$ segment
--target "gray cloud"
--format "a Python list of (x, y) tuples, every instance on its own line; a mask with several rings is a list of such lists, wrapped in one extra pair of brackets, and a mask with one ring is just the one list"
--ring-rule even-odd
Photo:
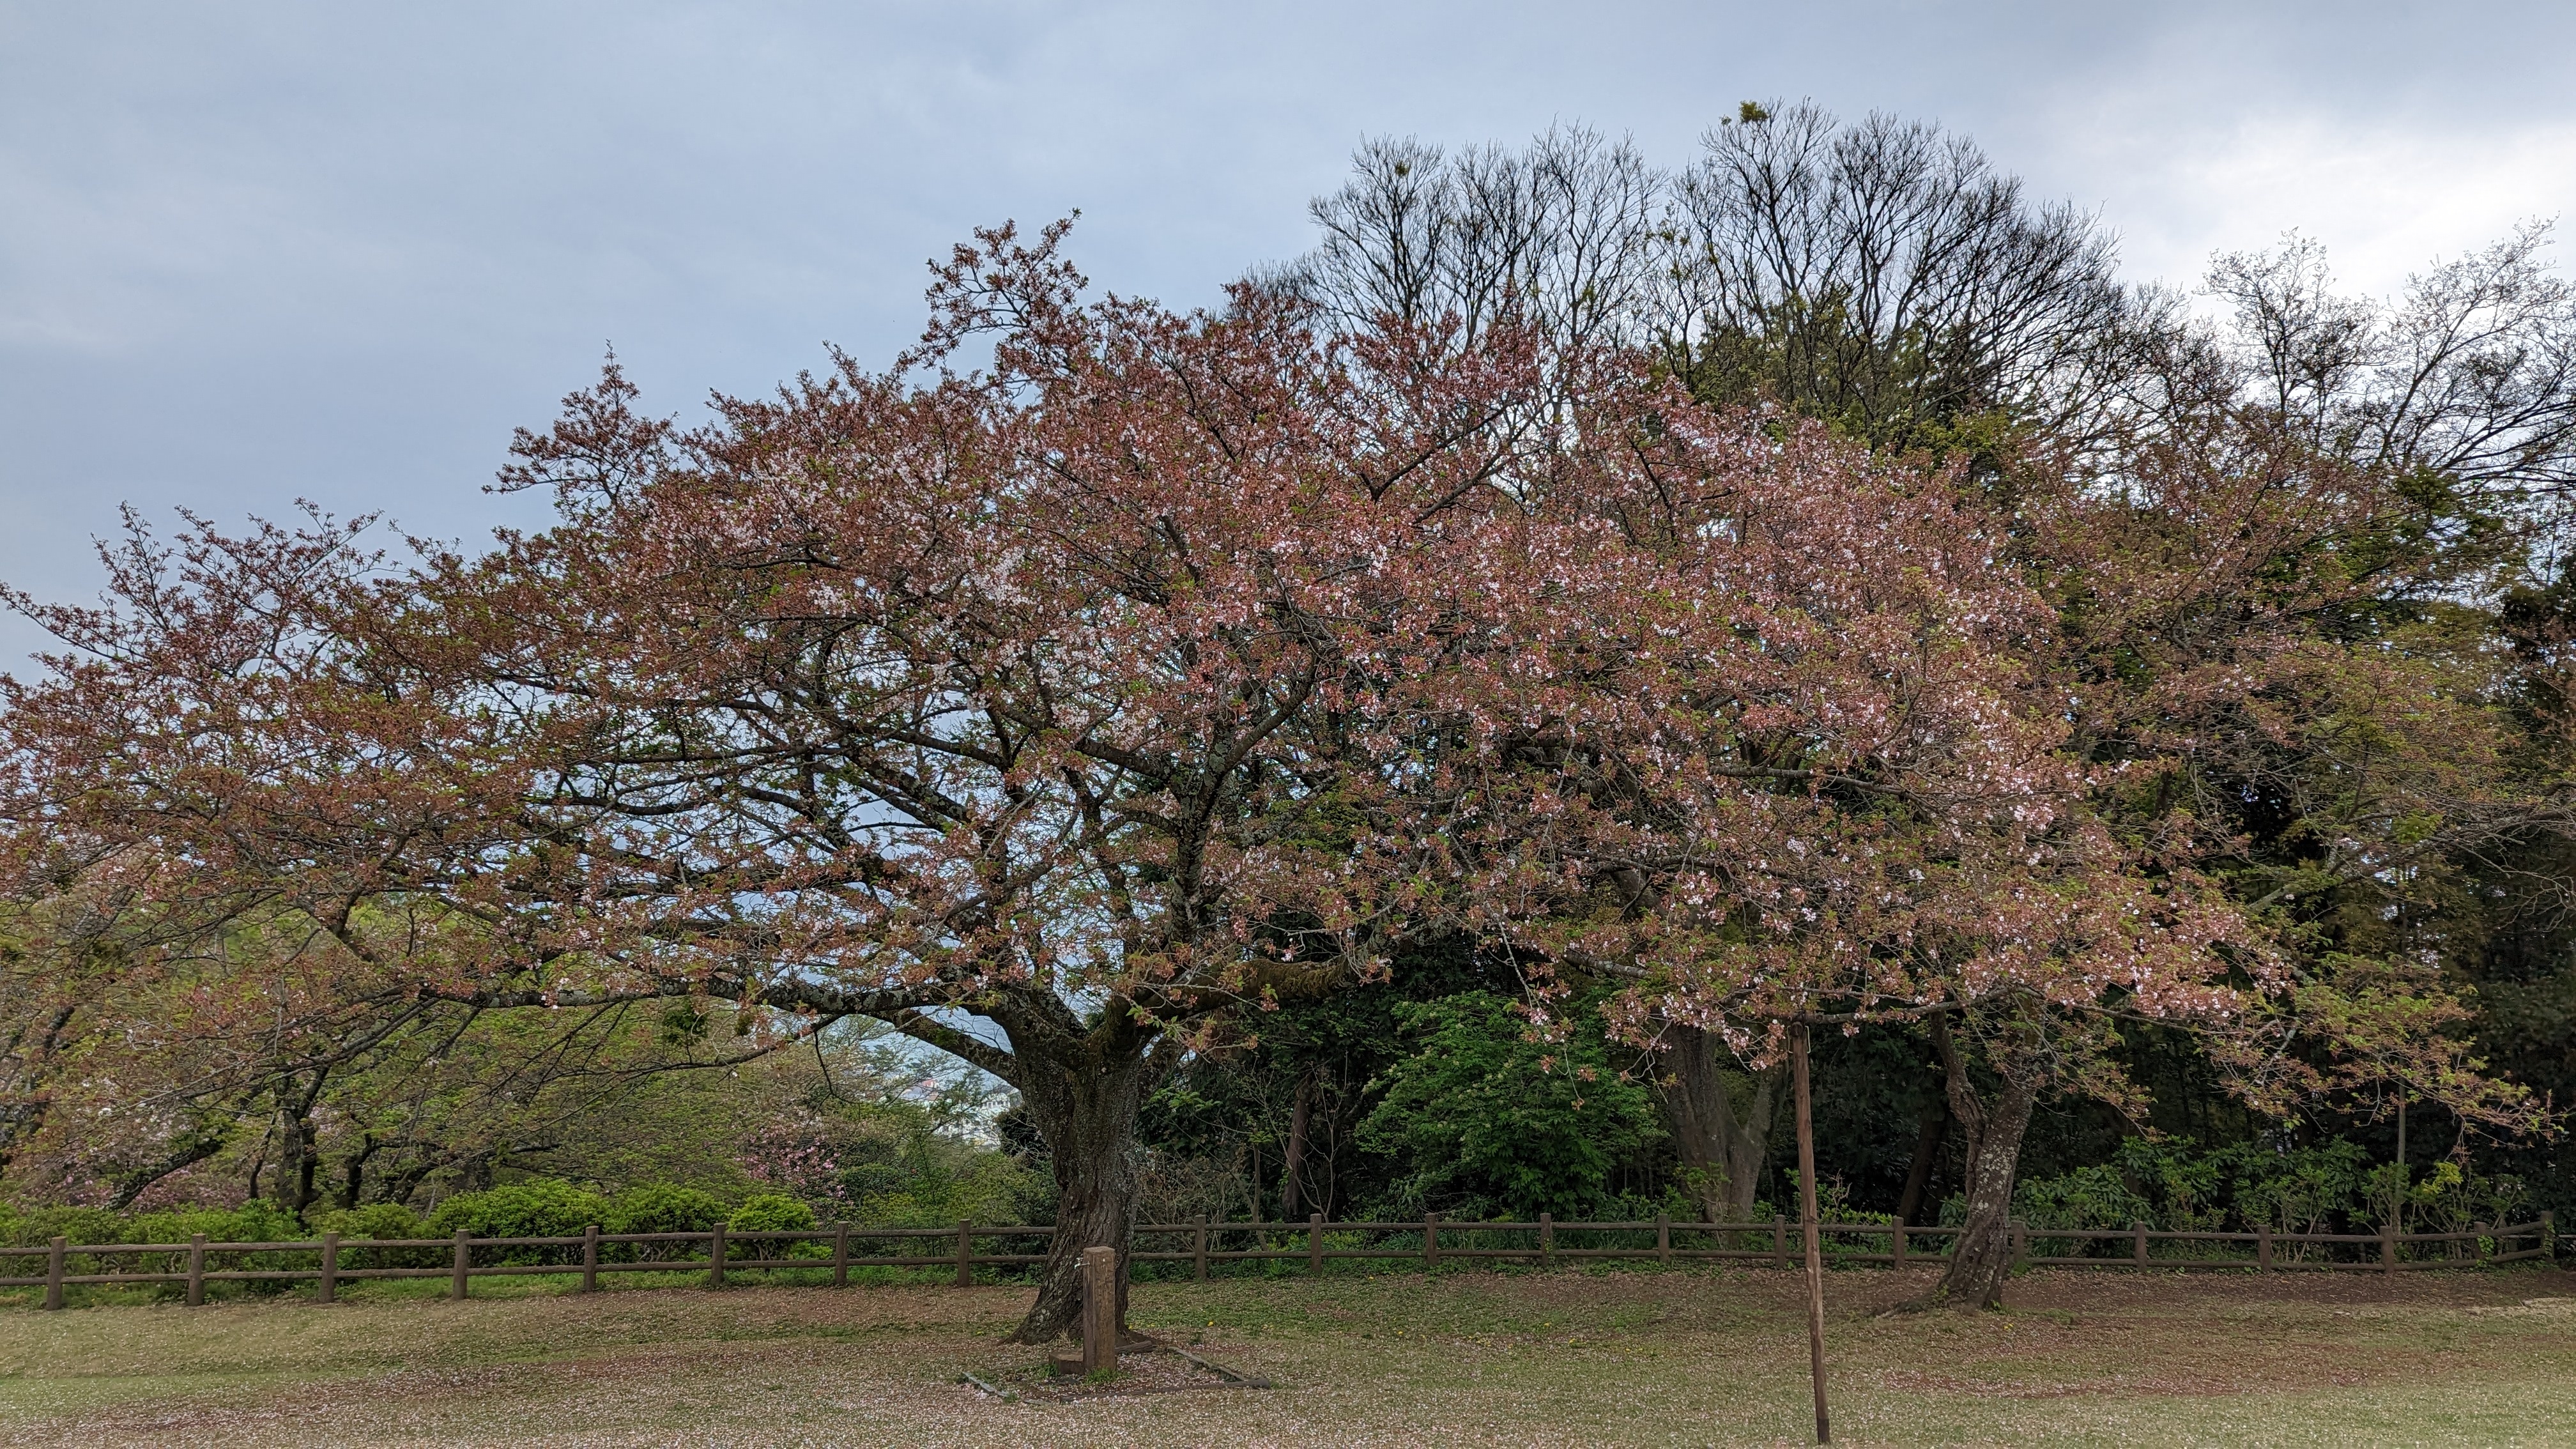
[[(1590, 4), (531, 4), (0, 4), (0, 507), (0, 576), (55, 597), (88, 591), (85, 538), (114, 527), (116, 503), (278, 514), (300, 495), (444, 536), (471, 535), (533, 507), (480, 494), (513, 424), (542, 420), (612, 339), (655, 398), (678, 409), (709, 388), (756, 389), (819, 360), (824, 340), (883, 357), (916, 331), (921, 262), (980, 223), (1085, 210), (1076, 252), (1103, 286), (1196, 302), (1247, 265), (1304, 248), (1303, 200), (1334, 183), (1362, 135), (1392, 131), (1450, 143), (1522, 138), (1560, 119), (1631, 133), (1659, 161), (1686, 160), (1698, 132), (1747, 96), (1809, 96), (1848, 113), (1883, 108), (1964, 128), (2041, 192), (2103, 208), (2137, 273), (2188, 282), (2212, 248), (2263, 245), (2292, 225), (2325, 239), (2352, 280), (2382, 290), (2436, 252), (2457, 252), (2576, 195), (2576, 104), (2565, 81), (2576, 16), (2560, 5)], [(37, 642), (16, 624), (0, 627), (0, 657)]]

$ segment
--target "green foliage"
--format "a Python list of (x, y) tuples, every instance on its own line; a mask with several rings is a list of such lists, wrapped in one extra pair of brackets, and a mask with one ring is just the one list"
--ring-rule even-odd
[[(451, 1197), (428, 1217), (428, 1236), (448, 1236), (462, 1229), (476, 1237), (545, 1237), (576, 1236), (608, 1215), (608, 1204), (596, 1194), (567, 1182), (539, 1179)], [(501, 1250), (502, 1263), (537, 1263), (570, 1261), (575, 1249), (520, 1247)]]
[(2406, 1169), (2401, 1203), (2400, 1167), (2387, 1163), (2373, 1165), (2362, 1147), (2343, 1137), (2282, 1150), (2241, 1141), (2205, 1151), (2133, 1137), (2122, 1143), (2113, 1161), (2019, 1184), (2014, 1213), (2037, 1229), (2123, 1229), (2142, 1221), (2153, 1230), (2249, 1232), (2266, 1225), (2280, 1233), (2370, 1232), (2389, 1219), (2393, 1203), (2405, 1231), (2464, 1231), (2472, 1221), (2492, 1221), (2520, 1207), (2523, 1188), (2514, 1178), (2476, 1175), (2448, 1161)]
[(726, 1220), (729, 1230), (750, 1232), (811, 1230), (817, 1225), (817, 1216), (809, 1205), (789, 1195), (778, 1193), (764, 1193), (753, 1196), (735, 1208)]
[(696, 1232), (709, 1230), (725, 1216), (721, 1202), (703, 1191), (671, 1184), (645, 1183), (621, 1191), (608, 1205), (604, 1225), (610, 1233)]
[(61, 1236), (76, 1244), (108, 1243), (122, 1241), (123, 1222), (118, 1215), (107, 1209), (71, 1207), (44, 1207), (20, 1213), (7, 1220), (9, 1240), (13, 1246), (45, 1246), (53, 1237)]
[(128, 1219), (121, 1242), (184, 1242), (201, 1233), (211, 1242), (301, 1241), (316, 1237), (321, 1229), (310, 1229), (268, 1199), (253, 1199), (234, 1209), (194, 1209), (143, 1214)]
[(863, 1141), (852, 1148), (863, 1159), (844, 1171), (840, 1181), (856, 1221), (885, 1226), (949, 1226), (962, 1219), (999, 1224), (1024, 1222), (1052, 1205), (1053, 1179), (1027, 1162), (974, 1148), (928, 1130), (914, 1130), (892, 1140)]
[[(776, 1192), (757, 1194), (736, 1207), (727, 1220), (728, 1230), (747, 1233), (809, 1231), (817, 1226), (817, 1216), (810, 1205), (794, 1196)], [(765, 1242), (745, 1246), (741, 1256), (765, 1258), (787, 1257), (816, 1258), (828, 1255), (828, 1247), (817, 1239)]]
[(352, 1246), (349, 1241), (420, 1239), (433, 1235), (425, 1222), (407, 1206), (397, 1203), (372, 1203), (349, 1209), (308, 1214), (314, 1232), (337, 1232), (344, 1240), (340, 1261), (350, 1268), (429, 1267), (442, 1261), (441, 1250), (376, 1248)]
[(1509, 999), (1488, 992), (1470, 992), (1431, 1002), (1399, 1004), (1394, 1015), (1418, 1049), (1385, 1071), (1383, 1098), (1361, 1128), (1361, 1142), (1374, 1150), (1409, 1155), (1414, 1167), (1409, 1194), (1421, 1202), (1469, 1214), (1529, 1221), (1542, 1211), (1581, 1219), (1603, 1206), (1613, 1165), (1661, 1132), (1648, 1091), (1614, 1068), (1595, 1013), (1579, 1010), (1563, 1042), (1534, 1041)]
[(371, 1203), (354, 1208), (309, 1215), (316, 1230), (338, 1232), (343, 1238), (384, 1240), (422, 1238), (431, 1235), (427, 1226), (408, 1206), (397, 1203)]

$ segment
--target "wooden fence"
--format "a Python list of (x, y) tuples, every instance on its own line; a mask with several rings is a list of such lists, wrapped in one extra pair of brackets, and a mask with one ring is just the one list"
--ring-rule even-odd
[[(319, 1302), (333, 1302), (341, 1282), (446, 1278), (451, 1298), (466, 1298), (473, 1278), (579, 1274), (581, 1291), (594, 1291), (604, 1273), (705, 1273), (709, 1287), (722, 1287), (731, 1272), (800, 1269), (845, 1287), (854, 1268), (953, 1268), (957, 1286), (970, 1286), (978, 1268), (1022, 1268), (1043, 1262), (1053, 1227), (960, 1224), (953, 1228), (889, 1228), (839, 1224), (799, 1231), (732, 1231), (610, 1234), (593, 1225), (580, 1236), (380, 1240), (339, 1238), (255, 1243), (71, 1244), (59, 1236), (43, 1247), (0, 1248), (0, 1267), (41, 1258), (41, 1274), (0, 1277), (0, 1288), (42, 1286), (46, 1309), (61, 1309), (69, 1286), (177, 1285), (190, 1305), (202, 1304), (208, 1283), (316, 1283)], [(1212, 1221), (1136, 1227), (1130, 1264), (1186, 1265), (1203, 1282), (1214, 1268), (1243, 1263), (1302, 1263), (1313, 1274), (1334, 1260), (1437, 1267), (1444, 1262), (1745, 1261), (1787, 1268), (1799, 1262), (1793, 1223), (1647, 1222), (1464, 1222), (1433, 1215), (1415, 1222), (1340, 1222), (1313, 1215), (1305, 1223)], [(2013, 1224), (2014, 1256), (2024, 1265), (2104, 1268), (2381, 1271), (2469, 1267), (2555, 1257), (2554, 1223), (2546, 1213), (2530, 1223), (2477, 1225), (2470, 1232), (2350, 1234), (2059, 1229)], [(1837, 1265), (1935, 1263), (1958, 1228), (1879, 1223), (1822, 1224), (1829, 1260)], [(2072, 1244), (2077, 1252), (2033, 1252)]]

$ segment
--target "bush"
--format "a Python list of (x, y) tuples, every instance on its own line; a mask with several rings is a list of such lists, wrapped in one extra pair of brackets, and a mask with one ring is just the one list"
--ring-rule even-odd
[(1662, 1132), (1650, 1094), (1615, 1068), (1595, 1010), (1581, 1007), (1571, 1031), (1562, 1041), (1535, 1041), (1512, 1001), (1495, 994), (1471, 991), (1426, 1003), (1399, 1003), (1393, 1012), (1416, 1049), (1383, 1073), (1384, 1095), (1357, 1134), (1364, 1149), (1411, 1159), (1415, 1176), (1397, 1188), (1409, 1217), (1413, 1203), (1451, 1208), (1462, 1216), (1507, 1215), (1508, 1220), (1531, 1221), (1544, 1210), (1566, 1219), (1587, 1217), (1608, 1200), (1610, 1172)]
[[(575, 1185), (555, 1180), (537, 1180), (454, 1196), (438, 1206), (427, 1221), (428, 1236), (448, 1236), (461, 1229), (477, 1237), (556, 1237), (581, 1235), (586, 1227), (608, 1218), (607, 1203), (598, 1195)], [(514, 1264), (577, 1262), (579, 1249), (561, 1245), (549, 1248), (519, 1247), (500, 1250), (499, 1262)]]
[[(724, 1207), (714, 1197), (695, 1189), (666, 1184), (643, 1184), (621, 1193), (609, 1204), (605, 1226), (612, 1233), (653, 1233), (706, 1232), (725, 1219)], [(618, 1245), (614, 1256), (622, 1261), (655, 1260), (690, 1256), (692, 1251), (686, 1244)]]
[(781, 1193), (764, 1193), (753, 1196), (735, 1209), (727, 1219), (727, 1227), (734, 1231), (751, 1232), (812, 1230), (818, 1220), (812, 1208), (803, 1201)]
[(436, 1266), (443, 1260), (438, 1249), (402, 1249), (359, 1247), (348, 1241), (417, 1239), (432, 1236), (428, 1226), (408, 1207), (399, 1203), (376, 1203), (315, 1215), (314, 1227), (317, 1232), (338, 1232), (344, 1239), (340, 1257), (343, 1266), (362, 1269)]
[[(808, 1203), (786, 1194), (773, 1192), (755, 1195), (738, 1206), (726, 1221), (729, 1230), (737, 1232), (786, 1232), (814, 1230), (818, 1217)], [(746, 1243), (743, 1256), (763, 1258), (788, 1257), (821, 1257), (829, 1251), (822, 1242), (813, 1239)]]
[(8, 1224), (12, 1246), (43, 1247), (55, 1236), (65, 1237), (73, 1244), (98, 1244), (124, 1241), (124, 1224), (114, 1212), (101, 1208), (47, 1207), (16, 1214)]
[(384, 1202), (320, 1214), (313, 1220), (317, 1230), (339, 1233), (343, 1238), (389, 1240), (414, 1239), (432, 1236), (423, 1220), (405, 1204)]
[[(303, 1242), (319, 1236), (273, 1202), (256, 1198), (235, 1209), (194, 1208), (137, 1215), (123, 1223), (118, 1242), (180, 1244), (201, 1233), (212, 1244), (251, 1242)], [(311, 1254), (299, 1252), (235, 1253), (210, 1253), (206, 1265), (209, 1271), (307, 1269), (314, 1265)], [(99, 1261), (99, 1271), (181, 1272), (185, 1270), (185, 1254), (110, 1255)], [(286, 1292), (289, 1284), (275, 1281), (256, 1281), (237, 1285), (243, 1291), (263, 1296)]]

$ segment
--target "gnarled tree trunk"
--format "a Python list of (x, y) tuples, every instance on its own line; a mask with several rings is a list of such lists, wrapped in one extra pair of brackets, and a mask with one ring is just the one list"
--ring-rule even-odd
[(1932, 1018), (1933, 1036), (1942, 1058), (1949, 1111), (1965, 1133), (1966, 1171), (1966, 1213), (1942, 1279), (1917, 1306), (1996, 1307), (2012, 1267), (2011, 1207), (2019, 1154), (2038, 1095), (2036, 1083), (2000, 1070), (2001, 1087), (1991, 1105), (1981, 1098), (1943, 1017)]
[(1108, 1245), (1119, 1252), (1118, 1321), (1124, 1331), (1130, 1278), (1128, 1258), (1140, 1185), (1136, 1124), (1143, 1100), (1174, 1058), (1167, 1039), (1158, 1041), (1122, 1021), (1099, 1025), (1075, 1037), (1045, 1032), (1013, 1033), (1014, 1083), (1035, 1126), (1048, 1144), (1059, 1192), (1055, 1232), (1042, 1273), (1038, 1298), (1009, 1340), (1039, 1345), (1080, 1329), (1082, 1300), (1081, 1259), (1084, 1248)]
[(1768, 1137), (1776, 1112), (1779, 1071), (1754, 1074), (1748, 1100), (1739, 1112), (1723, 1067), (1724, 1051), (1721, 1039), (1697, 1028), (1676, 1024), (1667, 1028), (1667, 1070), (1662, 1079), (1664, 1105), (1678, 1155), (1710, 1221), (1747, 1221), (1751, 1213), (1767, 1158)]

